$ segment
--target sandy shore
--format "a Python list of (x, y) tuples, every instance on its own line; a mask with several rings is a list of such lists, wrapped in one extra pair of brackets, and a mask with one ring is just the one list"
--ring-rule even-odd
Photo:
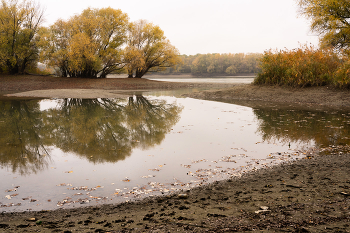
[[(140, 201), (121, 204), (51, 211), (12, 213), (0, 213), (0, 232), (172, 232), (176, 231), (185, 232), (224, 232), (247, 231), (280, 232), (350, 232), (350, 177), (350, 157), (348, 152), (350, 148), (346, 147), (328, 147), (321, 151), (312, 151), (302, 156), (296, 162), (284, 164), (271, 168), (262, 169), (245, 175), (172, 195), (145, 199)], [(296, 103), (304, 105), (330, 106), (343, 109), (350, 106), (350, 93), (346, 91), (338, 91), (325, 88), (295, 89), (287, 89), (279, 87), (258, 87), (250, 85), (239, 85), (223, 89), (217, 85), (218, 90), (194, 93), (190, 97), (205, 99), (248, 100), (275, 101), (285, 103)], [(199, 84), (159, 83), (147, 80), (104, 80), (100, 81), (82, 80), (83, 84), (70, 81), (72, 86), (65, 86), (64, 80), (53, 80), (54, 85), (47, 84), (48, 80), (32, 79), (26, 82), (19, 78), (17, 83), (0, 78), (0, 92), (15, 96), (39, 96), (39, 93), (47, 93), (43, 97), (55, 97), (59, 93), (64, 96), (73, 90), (89, 95), (88, 90), (92, 89), (95, 96), (105, 93), (123, 94), (124, 90), (184, 88), (188, 85), (201, 85)], [(35, 91), (38, 86), (40, 90), (55, 90), (53, 95), (47, 92)], [(15, 94), (25, 91), (34, 91), (26, 94)]]

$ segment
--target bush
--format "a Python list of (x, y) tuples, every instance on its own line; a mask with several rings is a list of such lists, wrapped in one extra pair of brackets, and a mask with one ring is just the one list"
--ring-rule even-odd
[(283, 85), (296, 87), (317, 86), (329, 85), (334, 83), (334, 76), (336, 71), (341, 64), (341, 61), (337, 55), (330, 50), (325, 50), (315, 49), (314, 47), (305, 45), (300, 48), (292, 50), (283, 50), (275, 52), (271, 51), (271, 50), (264, 53), (263, 57), (260, 59), (261, 63), (261, 70), (254, 81), (254, 84)]
[(334, 86), (340, 88), (350, 88), (350, 60), (346, 60), (337, 70), (335, 73), (333, 83)]

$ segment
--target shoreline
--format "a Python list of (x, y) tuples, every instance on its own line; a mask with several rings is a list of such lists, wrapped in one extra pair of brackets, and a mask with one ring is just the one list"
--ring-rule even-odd
[[(207, 83), (199, 83), (167, 82), (144, 79), (145, 78), (115, 78), (97, 79), (75, 78), (63, 78), (47, 76), (42, 76), (26, 75), (18, 76), (0, 75), (0, 97), (10, 95), (13, 97), (17, 94), (25, 92), (35, 92), (40, 93), (40, 91), (46, 91), (59, 90), (70, 90), (62, 93), (68, 97), (72, 90), (76, 90), (77, 91), (82, 89), (89, 90), (100, 90), (100, 94), (103, 95), (103, 91), (109, 92), (122, 91), (137, 91), (164, 90), (172, 90), (184, 88), (215, 87), (220, 89), (226, 87), (227, 87), (227, 84)], [(53, 95), (47, 94), (47, 98), (54, 97)], [(32, 97), (29, 93), (26, 97)], [(229, 84), (228, 86), (232, 86), (235, 84)]]
[(305, 105), (313, 107), (323, 106), (337, 108), (350, 108), (350, 90), (338, 90), (327, 87), (292, 88), (288, 87), (272, 86), (259, 86), (251, 84), (242, 84), (218, 90), (210, 90), (187, 94), (183, 96), (206, 100), (218, 100), (226, 102), (231, 101), (259, 101), (272, 102), (286, 104), (294, 104)]
[(54, 231), (109, 232), (153, 232), (157, 230), (163, 232), (173, 231), (190, 232), (215, 232), (264, 230), (273, 231), (313, 232), (346, 231), (350, 225), (349, 205), (350, 201), (349, 179), (347, 175), (350, 173), (350, 156), (346, 153), (339, 153), (338, 149), (349, 151), (348, 148), (332, 148), (327, 151), (330, 155), (316, 155), (308, 154), (298, 160), (281, 164), (270, 168), (265, 168), (250, 172), (242, 176), (222, 181), (218, 181), (211, 184), (167, 196), (149, 197), (142, 200), (127, 203), (65, 209), (51, 211), (0, 213), (0, 229), (9, 232), (16, 232), (20, 230), (48, 232)]
[(64, 78), (24, 75), (26, 76), (0, 76), (0, 98), (13, 98), (18, 97), (22, 98), (26, 97), (31, 98), (67, 98), (71, 97), (80, 98), (95, 98), (99, 97), (112, 98), (116, 98), (130, 94), (158, 90), (173, 90), (187, 88), (209, 88), (210, 90), (204, 91), (200, 91), (182, 95), (184, 97), (227, 102), (240, 101), (259, 101), (272, 102), (286, 104), (295, 104), (313, 107), (318, 107), (322, 106), (336, 108), (350, 108), (350, 90), (341, 90), (324, 87), (295, 88), (275, 86), (259, 86), (251, 84), (244, 84), (206, 83), (168, 82), (143, 79), (114, 78), (106, 79), (90, 79)]
[[(268, 231), (323, 232), (341, 231), (347, 232), (350, 227), (350, 177), (350, 165), (349, 146), (327, 148), (322, 151), (312, 151), (299, 160), (247, 173), (241, 177), (220, 181), (173, 195), (153, 197), (127, 203), (74, 208), (49, 211), (0, 213), (0, 232), (36, 231), (47, 232), (57, 231), (104, 232), (165, 232), (169, 231), (200, 232), (255, 231)], [(44, 98), (70, 97), (74, 92), (78, 98), (93, 98), (123, 94), (132, 91), (175, 89), (187, 87), (213, 87), (218, 89), (192, 93), (183, 96), (208, 100), (241, 101), (257, 101), (299, 105), (307, 107), (329, 107), (343, 109), (350, 107), (350, 91), (331, 90), (326, 87), (295, 89), (279, 87), (257, 86), (246, 84), (232, 86), (194, 83), (172, 83), (152, 81), (143, 79), (132, 80), (128, 79), (89, 80), (52, 78), (47, 79), (24, 76), (6, 82), (7, 78), (0, 77), (0, 93), (8, 92), (13, 96)], [(13, 98), (7, 95), (4, 99)]]

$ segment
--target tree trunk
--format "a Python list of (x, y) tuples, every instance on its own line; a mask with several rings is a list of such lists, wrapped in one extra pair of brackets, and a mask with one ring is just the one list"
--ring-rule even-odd
[(128, 69), (128, 78), (133, 78), (133, 72), (134, 74), (133, 70), (134, 69)]
[(141, 71), (137, 70), (136, 73), (135, 78), (142, 78), (143, 74), (144, 74), (142, 70)]
[(19, 71), (20, 74), (24, 74), (25, 72), (26, 67), (27, 69), (28, 63), (28, 59), (26, 58), (24, 58), (23, 63), (22, 61), (21, 67)]
[(8, 59), (6, 62), (6, 64), (9, 74), (18, 74), (19, 70), (19, 67), (17, 63), (13, 65)]

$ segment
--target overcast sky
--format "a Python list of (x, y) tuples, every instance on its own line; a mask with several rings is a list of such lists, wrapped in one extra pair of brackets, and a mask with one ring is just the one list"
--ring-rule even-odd
[(309, 23), (304, 17), (298, 17), (296, 0), (171, 0), (37, 0), (46, 10), (46, 25), (50, 25), (59, 18), (66, 19), (75, 14), (79, 14), (88, 7), (98, 8), (109, 7), (119, 9), (128, 14), (131, 21), (135, 21), (139, 19), (145, 19), (159, 26), (174, 46), (178, 48), (181, 54), (193, 55), (199, 53), (205, 54), (210, 53), (261, 53), (269, 49), (292, 49), (297, 47), (301, 44), (310, 43), (314, 45), (318, 44), (317, 35), (309, 31)]

